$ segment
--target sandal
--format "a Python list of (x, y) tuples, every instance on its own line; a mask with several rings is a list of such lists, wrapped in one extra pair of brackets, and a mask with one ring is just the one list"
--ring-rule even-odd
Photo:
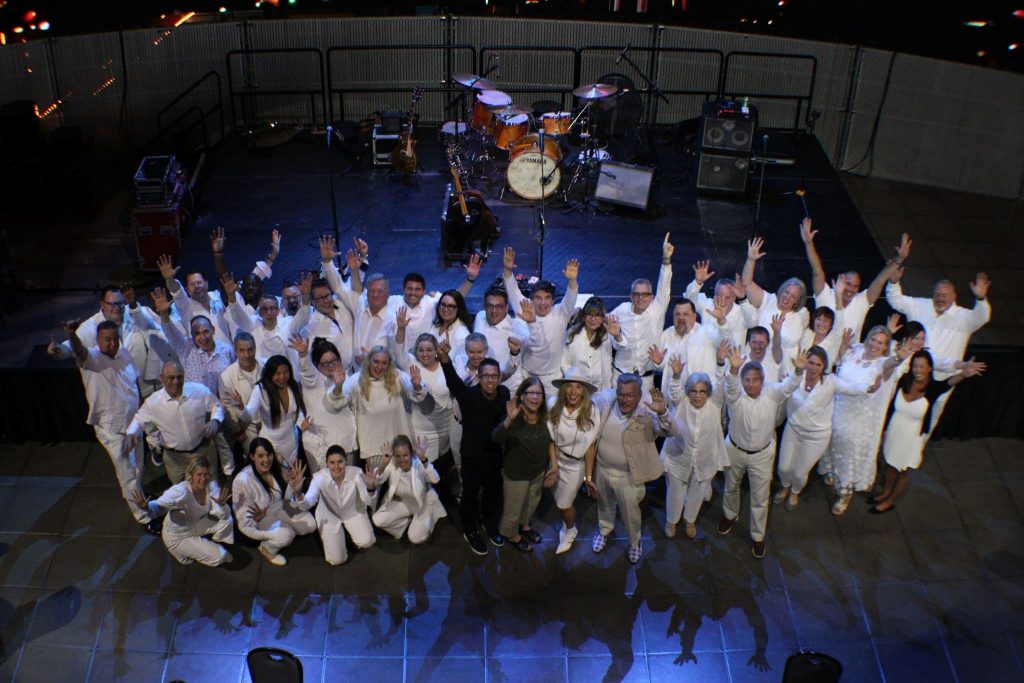
[(521, 552), (528, 552), (532, 551), (532, 547), (529, 542), (525, 537), (521, 537), (519, 541), (514, 541), (511, 539), (507, 539), (510, 544), (515, 548)]
[(520, 532), (522, 536), (526, 538), (531, 544), (540, 544), (543, 540), (542, 536), (534, 529), (526, 529), (520, 528)]

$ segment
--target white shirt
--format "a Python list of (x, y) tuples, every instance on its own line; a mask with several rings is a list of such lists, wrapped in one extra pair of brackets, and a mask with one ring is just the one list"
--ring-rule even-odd
[(240, 297), (236, 297), (235, 302), (228, 306), (228, 314), (235, 323), (237, 329), (248, 332), (254, 336), (257, 355), (268, 359), (275, 355), (281, 355), (288, 359), (291, 364), (293, 376), (299, 364), (298, 354), (289, 344), (290, 337), (298, 334), (309, 323), (310, 306), (300, 306), (298, 313), (293, 318), (279, 313), (274, 329), (267, 329), (259, 315), (251, 316), (244, 309)]
[(450, 341), (450, 347), (453, 349), (463, 349), (465, 340), (471, 332), (461, 320), (456, 320), (446, 331), (442, 331), (438, 326), (432, 325), (428, 331), (440, 342), (447, 337)]
[(395, 312), (385, 303), (384, 307), (375, 314), (370, 311), (364, 289), (362, 294), (356, 292), (351, 289), (351, 283), (342, 281), (340, 274), (333, 262), (321, 262), (325, 278), (334, 292), (353, 316), (354, 326), (354, 335), (353, 350), (355, 355), (360, 355), (378, 345), (387, 346), (389, 336), (393, 336), (396, 327)]
[(405, 351), (412, 351), (415, 347), (416, 340), (420, 334), (429, 332), (432, 326), (436, 305), (442, 294), (434, 293), (424, 295), (416, 307), (409, 307), (405, 300), (403, 295), (389, 295), (387, 306), (392, 317), (396, 319), (398, 310), (401, 306), (407, 309), (407, 318), (409, 322), (406, 333)]
[(334, 296), (334, 309), (330, 315), (326, 315), (311, 307), (309, 314), (309, 320), (304, 329), (311, 346), (315, 338), (320, 337), (332, 343), (337, 348), (346, 371), (350, 371), (353, 366), (354, 352), (354, 322), (352, 314), (341, 302), (340, 298)]
[[(596, 407), (591, 403), (590, 417), (592, 424), (591, 429), (581, 430), (577, 423), (579, 408), (573, 411), (564, 408), (556, 425), (552, 425), (550, 420), (546, 421), (552, 439), (559, 454), (568, 457), (576, 459), (582, 459), (589, 448), (596, 441), (600, 426), (600, 415)], [(557, 396), (552, 396), (548, 402), (548, 408), (551, 409), (557, 401)]]
[(232, 333), (224, 304), (218, 291), (212, 290), (208, 292), (210, 309), (208, 310), (201, 304), (191, 299), (179, 281), (177, 291), (172, 294), (173, 302), (173, 313), (183, 333), (189, 334), (191, 321), (195, 316), (206, 316), (215, 327), (215, 338), (229, 345), (232, 344)]
[[(808, 327), (810, 316), (809, 311), (805, 308), (787, 313), (783, 320), (781, 332), (781, 340), (783, 357), (781, 365), (785, 373), (793, 370), (792, 360), (797, 353), (803, 332)], [(777, 295), (770, 292), (764, 292), (761, 308), (754, 309), (756, 316), (756, 324), (762, 326), (768, 331), (769, 337), (768, 353), (771, 353), (771, 345), (774, 332), (771, 325), (772, 318), (780, 313), (777, 303)]]
[(163, 511), (168, 512), (163, 524), (162, 536), (165, 540), (172, 541), (195, 537), (199, 535), (197, 528), (198, 523), (208, 516), (220, 520), (231, 518), (231, 508), (215, 503), (214, 498), (220, 495), (220, 489), (216, 481), (211, 479), (207, 490), (205, 503), (199, 503), (189, 481), (183, 481), (169, 488), (156, 500), (149, 503), (150, 514), (156, 517)]
[[(954, 304), (942, 313), (937, 313), (932, 300), (928, 298), (909, 297), (902, 294), (900, 283), (889, 283), (886, 292), (887, 301), (892, 308), (923, 325), (926, 331), (928, 345), (934, 355), (962, 359), (971, 335), (989, 321), (992, 312), (988, 300), (977, 301), (972, 309), (966, 309)], [(953, 373), (935, 372), (935, 378), (940, 381), (948, 378)]]
[[(841, 329), (852, 329), (854, 342), (860, 341), (864, 322), (867, 314), (873, 305), (868, 300), (867, 291), (859, 291), (841, 311), (837, 309), (836, 304), (835, 292), (830, 285), (826, 284), (820, 293), (815, 296), (815, 303), (817, 307), (826, 306), (835, 312), (837, 317), (836, 328), (840, 328), (840, 313), (842, 322)], [(834, 363), (836, 362), (830, 354), (830, 360)]]
[[(251, 371), (246, 371), (242, 369), (237, 361), (228, 366), (220, 375), (218, 390), (219, 399), (225, 410), (226, 418), (234, 429), (241, 430), (245, 422), (241, 417), (242, 412), (251, 395), (253, 388), (260, 380), (264, 361), (257, 357), (255, 368)], [(232, 392), (237, 392), (243, 401), (242, 405), (237, 405)]]
[[(314, 435), (323, 443), (324, 451), (332, 445), (340, 445), (347, 453), (357, 448), (355, 415), (350, 405), (335, 412), (329, 411), (325, 396), (328, 388), (333, 382), (312, 365), (308, 356), (300, 359), (300, 369), (304, 403), (307, 413), (312, 419), (312, 425), (303, 436)], [(307, 452), (310, 450), (307, 444)]]
[(826, 432), (831, 430), (834, 411), (834, 397), (836, 393), (851, 394), (866, 394), (869, 385), (849, 383), (832, 374), (827, 374), (820, 379), (809, 392), (806, 388), (805, 376), (801, 378), (796, 389), (787, 400), (788, 424), (805, 432)]
[[(593, 347), (585, 329), (581, 329), (570, 341), (563, 345), (560, 368), (563, 372), (572, 366), (583, 372), (583, 378), (596, 386), (600, 390), (610, 388), (613, 384), (612, 361), (612, 346), (611, 335), (605, 334), (604, 338), (598, 348)], [(620, 336), (625, 344), (624, 334)]]
[(706, 321), (707, 327), (717, 327), (721, 339), (727, 339), (736, 347), (742, 347), (745, 342), (745, 338), (747, 327), (740, 305), (734, 303), (726, 314), (724, 326), (715, 319), (705, 312), (715, 307), (713, 298), (707, 296), (700, 291), (700, 287), (694, 279), (687, 287), (684, 294), (686, 298), (693, 302), (702, 321)]
[(203, 437), (203, 431), (208, 421), (215, 420), (222, 423), (224, 416), (223, 408), (216, 398), (204, 385), (193, 382), (184, 382), (181, 397), (173, 399), (168, 395), (166, 389), (161, 389), (150, 396), (143, 404), (133, 419), (126, 433), (135, 436), (141, 432), (144, 424), (153, 424), (159, 430), (161, 441), (164, 446), (175, 450), (190, 451), (199, 445)]
[(474, 331), (485, 335), (488, 342), (488, 355), (502, 364), (509, 360), (510, 354), (508, 343), (509, 337), (514, 337), (522, 341), (520, 355), (525, 352), (526, 348), (531, 342), (531, 327), (521, 319), (512, 317), (507, 315), (495, 325), (491, 325), (487, 320), (485, 311), (481, 310), (477, 313), (474, 324)]
[[(540, 377), (559, 376), (562, 350), (558, 341), (563, 339), (568, 322), (572, 315), (577, 300), (578, 288), (569, 288), (559, 304), (553, 307), (546, 316), (537, 315), (536, 325), (543, 330), (545, 342), (541, 344), (535, 344), (523, 349), (522, 367), (528, 375)], [(511, 310), (519, 311), (522, 303), (525, 299), (514, 277), (507, 276), (503, 279)]]
[[(125, 315), (119, 329), (121, 347), (127, 351), (135, 368), (137, 377), (142, 378), (145, 374), (148, 351), (147, 335), (155, 331), (161, 336), (163, 335), (159, 325), (142, 305), (133, 309), (125, 307)], [(75, 332), (86, 349), (96, 346), (97, 325), (106, 319), (101, 310), (81, 323)], [(58, 348), (58, 356), (65, 359), (73, 357), (73, 352), (69, 341), (64, 341)]]
[(237, 473), (232, 483), (232, 501), (236, 514), (236, 519), (239, 529), (249, 538), (262, 541), (272, 537), (273, 531), (261, 529), (249, 513), (257, 507), (266, 511), (264, 522), (280, 518), (282, 514), (290, 515), (291, 511), (286, 508), (286, 504), (290, 504), (295, 493), (286, 481), (286, 489), (283, 493), (275, 481), (269, 493), (250, 464)]
[(346, 465), (344, 478), (340, 484), (336, 483), (328, 470), (324, 469), (317, 472), (312, 476), (309, 486), (305, 494), (296, 493), (296, 501), (300, 510), (308, 510), (318, 504), (316, 519), (321, 521), (320, 508), (324, 508), (340, 520), (347, 521), (359, 515), (365, 515), (368, 507), (372, 507), (376, 497), (368, 492), (361, 468)]
[(326, 406), (330, 412), (337, 412), (352, 404), (355, 413), (360, 456), (364, 459), (379, 455), (383, 444), (390, 444), (395, 435), (402, 434), (415, 438), (409, 413), (405, 407), (405, 399), (419, 403), (427, 396), (427, 386), (422, 382), (419, 391), (414, 391), (411, 380), (405, 372), (398, 372), (399, 394), (390, 396), (383, 379), (371, 381), (368, 400), (358, 386), (362, 371), (345, 378), (341, 397), (335, 396), (333, 383), (328, 389), (325, 395)]
[(738, 447), (747, 451), (759, 451), (775, 441), (776, 418), (780, 407), (796, 389), (801, 378), (794, 374), (789, 376), (784, 382), (773, 383), (765, 380), (760, 394), (756, 399), (752, 398), (742, 389), (740, 375), (726, 374), (726, 401), (728, 405), (730, 417), (728, 438)]
[(80, 367), (86, 397), (89, 404), (89, 411), (86, 422), (90, 425), (99, 426), (108, 431), (122, 433), (126, 430), (139, 407), (140, 401), (136, 370), (129, 352), (121, 346), (113, 359), (94, 348), (87, 349), (88, 357)]
[(672, 266), (663, 264), (660, 269), (655, 297), (648, 307), (641, 313), (634, 313), (631, 301), (623, 302), (612, 311), (617, 318), (625, 338), (622, 343), (613, 341), (613, 346), (618, 350), (613, 366), (621, 372), (633, 372), (642, 375), (655, 369), (647, 354), (649, 346), (657, 344), (665, 323), (665, 317), (671, 297)]
[(703, 372), (714, 378), (717, 366), (717, 349), (712, 337), (700, 323), (696, 323), (685, 335), (679, 335), (674, 325), (664, 330), (659, 338), (658, 347), (667, 350), (664, 360), (659, 367), (663, 372), (662, 390), (667, 396), (670, 371), (668, 363), (671, 356), (677, 356), (685, 363), (680, 380), (684, 386), (688, 375), (697, 372)]
[(305, 413), (299, 408), (297, 397), (289, 386), (288, 391), (289, 400), (287, 409), (280, 413), (277, 426), (273, 426), (269, 399), (262, 383), (254, 387), (240, 416), (243, 422), (261, 422), (260, 435), (275, 444), (290, 443), (294, 441), (294, 432), (296, 425), (304, 419)]

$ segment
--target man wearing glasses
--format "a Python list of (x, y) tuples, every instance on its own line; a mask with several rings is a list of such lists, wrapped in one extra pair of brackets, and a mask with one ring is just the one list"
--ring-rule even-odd
[(293, 376), (299, 366), (299, 358), (297, 353), (290, 345), (289, 340), (303, 329), (309, 321), (310, 313), (309, 301), (312, 282), (312, 275), (308, 273), (303, 274), (301, 286), (304, 302), (294, 317), (283, 315), (277, 298), (269, 294), (263, 294), (259, 302), (256, 316), (248, 316), (238, 294), (239, 285), (233, 278), (232, 273), (225, 273), (221, 281), (222, 287), (227, 297), (228, 303), (227, 311), (233, 322), (236, 330), (248, 332), (255, 339), (257, 355), (266, 359), (276, 355), (282, 355), (291, 361)]
[(612, 369), (616, 377), (623, 373), (636, 374), (642, 378), (644, 392), (650, 390), (656, 365), (648, 356), (648, 349), (658, 344), (664, 325), (667, 309), (671, 298), (672, 258), (674, 247), (669, 241), (669, 233), (666, 233), (662, 248), (662, 260), (656, 295), (649, 280), (637, 279), (632, 283), (629, 302), (622, 303), (613, 310), (626, 340), (624, 345), (613, 343), (616, 353)]

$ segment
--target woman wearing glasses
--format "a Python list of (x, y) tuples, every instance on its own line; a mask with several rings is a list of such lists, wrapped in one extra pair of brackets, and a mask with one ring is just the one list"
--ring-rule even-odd
[(461, 349), (473, 326), (473, 316), (469, 313), (463, 296), (458, 290), (450, 289), (442, 293), (435, 308), (435, 314), (432, 325), (429, 331), (438, 341), (448, 339), (451, 348)]
[(615, 316), (607, 313), (603, 300), (597, 297), (590, 297), (570, 323), (562, 353), (561, 368), (564, 375), (569, 368), (576, 368), (581, 379), (596, 387), (598, 391), (613, 387), (612, 357), (612, 338), (618, 346), (625, 344), (625, 338)]
[(358, 456), (355, 415), (350, 406), (342, 409), (336, 414), (329, 413), (324, 403), (324, 397), (328, 389), (335, 381), (336, 372), (343, 378), (345, 374), (343, 359), (336, 346), (331, 342), (319, 337), (313, 339), (311, 349), (308, 339), (296, 336), (290, 344), (299, 356), (302, 391), (311, 424), (302, 434), (302, 442), (312, 474), (327, 467), (327, 455), (329, 447), (336, 445), (343, 449), (350, 464), (354, 464)]

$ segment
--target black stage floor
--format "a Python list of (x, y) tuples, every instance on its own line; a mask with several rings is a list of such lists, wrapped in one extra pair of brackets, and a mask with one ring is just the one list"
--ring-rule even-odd
[[(561, 268), (570, 256), (581, 259), (581, 291), (598, 294), (618, 303), (635, 277), (656, 278), (663, 234), (670, 230), (675, 247), (673, 292), (681, 292), (692, 276), (691, 265), (699, 259), (710, 259), (717, 274), (731, 277), (743, 264), (746, 240), (755, 232), (765, 237), (768, 256), (759, 268), (758, 281), (772, 288), (791, 275), (810, 278), (797, 226), (805, 213), (796, 189), (806, 188), (806, 203), (820, 233), (816, 241), (829, 275), (845, 269), (859, 269), (867, 281), (884, 262), (875, 242), (814, 136), (772, 132), (768, 154), (795, 158), (792, 166), (768, 165), (764, 173), (761, 214), (755, 230), (757, 176), (751, 176), (749, 197), (734, 199), (697, 196), (694, 156), (687, 153), (671, 131), (657, 133), (646, 152), (634, 160), (656, 168), (648, 211), (613, 205), (606, 215), (571, 209), (554, 195), (544, 207), (546, 231), (542, 252), (538, 244), (539, 202), (526, 201), (507, 191), (500, 200), (503, 175), (490, 182), (474, 181), (473, 186), (483, 191), (504, 232), (497, 247), (514, 246), (521, 271), (533, 276), (542, 262), (544, 276), (561, 284)], [(421, 171), (410, 178), (359, 162), (335, 145), (328, 153), (323, 135), (300, 134), (288, 143), (271, 149), (251, 150), (233, 140), (207, 158), (194, 227), (185, 239), (181, 261), (187, 267), (208, 268), (211, 261), (206, 234), (217, 225), (229, 231), (229, 265), (240, 273), (265, 254), (270, 228), (279, 224), (285, 240), (271, 286), (317, 264), (316, 239), (319, 234), (333, 231), (330, 189), (333, 175), (338, 231), (344, 245), (357, 235), (370, 243), (372, 266), (396, 279), (410, 271), (423, 273), (431, 290), (459, 281), (458, 266), (446, 267), (440, 252), (440, 216), (450, 173), (434, 129), (420, 129), (418, 148)], [(500, 258), (492, 258), (483, 272), (484, 282), (499, 274)], [(485, 288), (478, 286), (469, 305), (476, 308)]]

